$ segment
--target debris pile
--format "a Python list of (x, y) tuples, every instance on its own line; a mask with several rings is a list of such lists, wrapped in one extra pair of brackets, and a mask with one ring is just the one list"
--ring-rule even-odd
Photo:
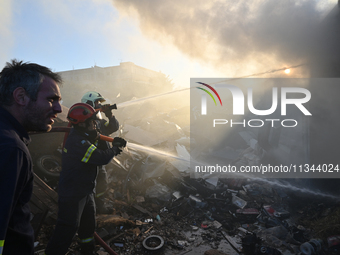
[[(112, 210), (111, 214), (97, 214), (97, 234), (113, 251), (119, 254), (240, 254), (250, 255), (271, 254), (340, 254), (340, 207), (334, 198), (313, 195), (290, 189), (290, 183), (281, 181), (270, 181), (255, 179), (212, 178), (190, 178), (190, 138), (189, 127), (184, 125), (181, 119), (176, 120), (176, 115), (181, 116), (189, 113), (184, 109), (175, 109), (169, 114), (160, 114), (153, 117), (141, 119), (124, 119), (119, 134), (132, 144), (143, 146), (144, 151), (132, 146), (106, 166), (109, 176), (110, 186), (105, 198), (105, 206)], [(42, 254), (52, 232), (56, 211), (47, 213), (38, 229), (36, 250)], [(239, 150), (230, 149), (231, 153), (236, 153), (239, 159), (259, 160), (251, 156), (258, 155), (258, 149), (252, 146), (238, 154)], [(68, 254), (79, 254), (76, 236)], [(102, 255), (111, 254), (98, 244), (97, 253)], [(57, 185), (51, 185), (52, 191), (57, 192)], [(174, 155), (174, 157), (167, 157), (163, 155)]]

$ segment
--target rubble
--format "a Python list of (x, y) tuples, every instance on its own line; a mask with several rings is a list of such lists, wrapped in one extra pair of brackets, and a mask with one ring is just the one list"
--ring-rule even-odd
[[(134, 148), (129, 148), (106, 167), (109, 175), (110, 188), (106, 195), (105, 204), (114, 210), (110, 215), (98, 214), (96, 234), (117, 254), (226, 254), (230, 255), (243, 254), (247, 255), (270, 254), (308, 254), (308, 249), (314, 249), (314, 254), (338, 254), (340, 239), (340, 207), (336, 201), (314, 196), (301, 194), (273, 183), (252, 179), (214, 178), (190, 178), (190, 155), (201, 155), (198, 150), (190, 154), (190, 148), (188, 127), (177, 125), (175, 109), (169, 114), (162, 114), (143, 120), (124, 119), (120, 132), (128, 141), (175, 155), (177, 159), (154, 155)], [(57, 212), (57, 186), (54, 182), (48, 189), (50, 194), (49, 205), (41, 210), (33, 210), (34, 216), (42, 215), (36, 225), (37, 254), (44, 249), (51, 235)], [(256, 164), (262, 157), (263, 152), (254, 138), (245, 133), (241, 134), (250, 146), (245, 150), (229, 148), (228, 154), (224, 156), (238, 163)], [(78, 254), (78, 245), (76, 237), (68, 254)], [(97, 243), (97, 253), (103, 255), (110, 254)], [(45, 192), (42, 188), (35, 188), (35, 198)], [(313, 240), (322, 240), (317, 247)], [(42, 179), (49, 185), (49, 181), (45, 175)], [(42, 204), (47, 203), (42, 195)]]
[[(200, 192), (182, 179), (186, 186), (178, 183), (166, 186), (168, 178), (159, 177), (154, 180), (146, 181), (144, 189), (138, 190), (128, 186), (130, 203), (123, 199), (118, 199), (113, 196), (123, 183), (111, 183), (114, 192), (107, 198), (108, 202), (112, 202), (114, 210), (113, 215), (97, 215), (97, 233), (117, 254), (145, 254), (157, 250), (158, 254), (194, 254), (196, 249), (206, 246), (210, 247), (208, 254), (214, 254), (212, 250), (216, 250), (217, 255), (222, 242), (231, 247), (232, 253), (226, 254), (300, 254), (301, 247), (311, 248), (309, 242), (317, 234), (304, 223), (304, 227), (300, 226), (301, 222), (306, 222), (306, 217), (310, 211), (304, 207), (297, 218), (293, 220), (294, 211), (290, 211), (291, 201), (281, 201), (278, 196), (272, 196), (269, 201), (276, 202), (271, 205), (259, 204), (256, 200), (257, 194), (247, 194), (247, 203), (242, 209), (232, 201), (235, 190), (213, 193)], [(145, 194), (150, 187), (159, 192), (150, 197)], [(330, 216), (320, 212), (318, 216), (320, 220)], [(257, 247), (252, 253), (247, 251), (252, 244)], [(249, 243), (249, 235), (254, 236), (255, 244)], [(164, 198), (163, 188), (167, 187), (168, 198)], [(174, 188), (181, 188), (180, 197)], [(48, 232), (41, 232), (48, 240)], [(333, 251), (336, 245), (334, 240), (339, 240), (333, 237)], [(239, 189), (237, 195), (242, 194), (243, 189)], [(315, 221), (316, 215), (310, 215)], [(73, 249), (76, 253), (76, 242)], [(100, 254), (108, 254), (102, 250)], [(281, 208), (275, 205), (281, 203)], [(157, 236), (157, 240), (150, 239)], [(323, 249), (327, 245), (322, 245)], [(154, 250), (153, 247), (159, 247)]]

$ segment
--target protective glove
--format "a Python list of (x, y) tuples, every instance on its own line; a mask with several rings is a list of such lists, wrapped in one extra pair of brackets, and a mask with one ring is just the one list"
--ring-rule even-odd
[(110, 107), (112, 105), (108, 104), (105, 104), (101, 106), (101, 111), (104, 112), (104, 113), (107, 118), (111, 118), (113, 116), (112, 112), (112, 108), (111, 110)]
[(119, 155), (122, 151), (121, 149), (115, 146), (111, 148), (114, 150), (115, 154), (115, 156)]
[(120, 147), (118, 148), (125, 147), (126, 147), (127, 142), (126, 141), (126, 140), (120, 137), (115, 137), (112, 142), (112, 146), (115, 147)]

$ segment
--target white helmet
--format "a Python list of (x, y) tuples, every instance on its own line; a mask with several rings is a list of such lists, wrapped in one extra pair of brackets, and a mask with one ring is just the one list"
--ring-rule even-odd
[(86, 103), (92, 106), (93, 107), (95, 107), (95, 102), (102, 102), (106, 101), (98, 92), (92, 91), (88, 91), (90, 92), (85, 93), (81, 99), (82, 104), (83, 103)]

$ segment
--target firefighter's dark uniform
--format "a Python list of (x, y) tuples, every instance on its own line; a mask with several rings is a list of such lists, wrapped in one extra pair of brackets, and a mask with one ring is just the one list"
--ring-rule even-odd
[(16, 254), (25, 255), (30, 255), (34, 254), (34, 237), (33, 230), (30, 224), (30, 210), (28, 205), (33, 189), (33, 179), (32, 162), (30, 154), (27, 147), (30, 141), (28, 134), (17, 120), (7, 111), (0, 106), (0, 254), (7, 255), (12, 255)]
[(59, 187), (58, 191), (59, 197), (58, 203), (59, 207), (58, 218), (54, 233), (47, 246), (45, 253), (48, 255), (64, 255), (67, 251), (71, 243), (74, 236), (78, 231), (78, 236), (82, 245), (82, 251), (87, 251), (91, 252), (94, 248), (94, 241), (93, 236), (95, 229), (95, 213), (96, 211), (94, 199), (94, 195), (96, 183), (96, 178), (99, 166), (108, 164), (118, 152), (116, 147), (109, 148), (105, 150), (101, 150), (97, 148), (94, 141), (90, 141), (86, 135), (72, 128), (64, 147), (62, 155), (62, 170), (60, 174)]
[[(108, 183), (107, 172), (104, 165), (98, 167), (98, 174), (96, 182), (96, 190), (95, 199), (96, 205), (98, 210), (105, 210), (104, 205), (104, 203), (102, 199), (107, 189)], [(119, 129), (119, 124), (115, 117), (113, 116), (109, 119), (108, 123), (106, 120), (98, 120), (96, 121), (97, 125), (97, 127), (100, 133), (107, 136), (115, 132)], [(110, 148), (110, 144), (108, 142), (99, 140), (98, 143), (97, 147), (102, 150), (106, 150), (106, 149)]]

